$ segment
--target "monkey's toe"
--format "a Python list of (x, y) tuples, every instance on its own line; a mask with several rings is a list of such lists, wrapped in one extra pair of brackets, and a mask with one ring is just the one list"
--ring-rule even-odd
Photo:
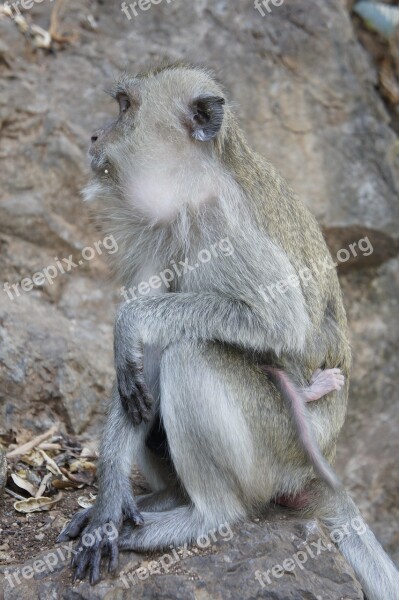
[(133, 500), (131, 500), (129, 504), (124, 506), (124, 517), (128, 520), (132, 521), (136, 526), (142, 526), (144, 523), (144, 519)]
[(76, 539), (87, 525), (90, 519), (94, 507), (90, 507), (75, 514), (71, 520), (63, 530), (58, 537), (56, 541), (57, 543), (70, 541), (71, 540)]
[[(118, 542), (118, 537), (111, 540), (106, 536), (102, 536), (97, 538), (88, 546), (84, 546), (78, 547), (75, 551), (75, 555), (72, 561), (72, 566), (74, 570), (73, 582), (84, 579), (88, 572), (90, 584), (95, 586), (101, 579), (101, 563), (103, 557), (108, 557), (108, 572), (115, 573), (117, 569), (119, 557)], [(90, 535), (90, 530), (85, 532)], [(92, 535), (93, 539), (96, 536)]]

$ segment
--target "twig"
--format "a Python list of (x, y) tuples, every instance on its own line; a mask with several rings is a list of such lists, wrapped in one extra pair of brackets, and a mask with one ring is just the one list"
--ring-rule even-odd
[(32, 449), (39, 445), (42, 442), (46, 440), (52, 436), (58, 431), (59, 427), (59, 422), (51, 427), (48, 431), (34, 438), (30, 441), (18, 447), (6, 454), (6, 458), (12, 458), (18, 456), (24, 455)]
[(26, 500), (26, 497), (24, 497), (7, 488), (5, 488), (5, 492), (11, 496), (19, 500)]
[(55, 461), (45, 453), (45, 451), (39, 448), (38, 447), (38, 452), (42, 455), (47, 464), (47, 468), (55, 474), (59, 474), (60, 475), (62, 474), (60, 470), (60, 469)]
[(51, 14), (49, 32), (51, 39), (59, 43), (70, 43), (76, 40), (77, 36), (76, 32), (71, 35), (64, 35), (59, 33), (59, 23), (64, 7), (64, 0), (56, 0), (56, 3)]
[(38, 449), (42, 449), (46, 451), (53, 450), (57, 451), (61, 451), (62, 447), (60, 443), (50, 443), (44, 442), (40, 444), (39, 443)]
[(51, 478), (52, 477), (52, 473), (49, 473), (44, 476), (37, 492), (35, 496), (35, 498), (41, 497), (46, 488), (47, 484), (47, 483)]

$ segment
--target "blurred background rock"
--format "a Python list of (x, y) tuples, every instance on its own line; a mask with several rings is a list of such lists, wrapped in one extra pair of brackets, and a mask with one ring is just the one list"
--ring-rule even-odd
[(288, 0), (263, 18), (250, 0), (207, 0), (162, 2), (128, 21), (117, 1), (70, 0), (63, 3), (43, 0), (15, 20), (0, 8), (0, 279), (0, 433), (29, 429), (38, 434), (60, 419), (68, 431), (93, 439), (100, 430), (112, 378), (112, 323), (116, 304), (120, 298), (100, 257), (46, 284), (11, 300), (3, 288), (4, 282), (16, 283), (64, 257), (78, 257), (82, 249), (100, 239), (80, 198), (80, 190), (87, 179), (86, 154), (91, 132), (116, 112), (113, 102), (103, 91), (123, 68), (136, 71), (166, 56), (208, 65), (223, 80), (252, 145), (278, 167), (319, 220), (333, 253), (367, 236), (375, 247), (372, 256), (342, 264), (340, 268), (350, 326), (354, 360), (349, 412), (338, 455), (338, 470), (385, 547), (399, 563), (399, 472), (397, 466), (399, 446), (398, 223), (399, 155), (398, 30), (387, 36), (370, 28), (370, 20), (352, 12), (355, 2), (342, 0)]

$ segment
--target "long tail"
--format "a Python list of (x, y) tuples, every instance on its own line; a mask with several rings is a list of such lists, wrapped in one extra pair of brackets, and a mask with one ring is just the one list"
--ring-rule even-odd
[(323, 523), (329, 530), (331, 539), (337, 546), (353, 569), (366, 595), (368, 600), (399, 600), (399, 572), (361, 516), (359, 510), (346, 491), (342, 491), (335, 494), (327, 493), (323, 496), (328, 499), (322, 505), (318, 515)]
[(261, 367), (270, 377), (288, 406), (292, 415), (297, 431), (300, 442), (315, 470), (324, 481), (334, 490), (338, 490), (342, 488), (342, 484), (332, 468), (323, 455), (317, 444), (312, 428), (309, 414), (307, 411), (306, 403), (300, 391), (296, 387), (284, 371), (273, 367), (265, 366)]

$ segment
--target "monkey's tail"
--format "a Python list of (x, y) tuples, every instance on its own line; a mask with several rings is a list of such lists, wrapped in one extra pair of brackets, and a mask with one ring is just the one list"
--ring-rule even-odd
[(311, 422), (304, 398), (284, 371), (274, 367), (262, 366), (262, 368), (271, 378), (288, 406), (293, 418), (297, 431), (300, 442), (316, 472), (333, 490), (337, 490), (342, 489), (342, 484), (332, 468), (321, 452), (316, 440), (312, 429)]
[(399, 600), (399, 572), (370, 529), (363, 519), (358, 508), (345, 490), (332, 494), (326, 490), (318, 515), (321, 520), (329, 530), (331, 539), (337, 546), (353, 569), (366, 595), (368, 600)]

